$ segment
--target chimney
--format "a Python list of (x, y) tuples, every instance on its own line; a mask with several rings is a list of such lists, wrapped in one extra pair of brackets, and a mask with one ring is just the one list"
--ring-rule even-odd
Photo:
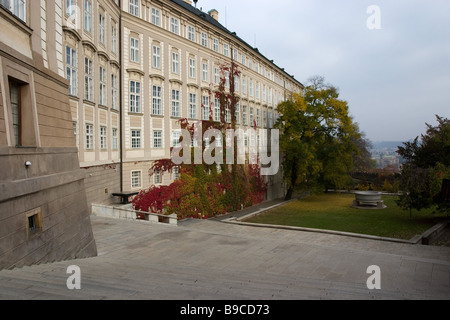
[(208, 13), (211, 17), (217, 21), (219, 21), (219, 12), (215, 9), (213, 9), (208, 12)]

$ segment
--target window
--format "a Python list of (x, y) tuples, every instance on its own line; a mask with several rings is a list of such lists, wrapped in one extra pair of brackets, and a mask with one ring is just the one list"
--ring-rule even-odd
[(250, 81), (249, 86), (249, 93), (250, 97), (253, 97), (254, 93), (253, 88), (253, 81)]
[(93, 102), (94, 100), (94, 88), (93, 83), (94, 85), (93, 76), (93, 62), (89, 58), (85, 57), (85, 94), (84, 99)]
[(267, 111), (263, 111), (263, 123), (262, 125), (264, 128), (267, 127)]
[(220, 122), (221, 118), (220, 120), (220, 99), (216, 98), (215, 97), (214, 110), (214, 121), (219, 122)]
[(172, 54), (172, 73), (179, 74), (179, 54), (174, 52)]
[(172, 145), (175, 149), (176, 148), (181, 146), (180, 139), (181, 132), (179, 131), (173, 131), (172, 134)]
[(249, 59), (248, 64), (248, 68), (251, 69), (253, 68), (253, 60), (251, 59)]
[(2, 0), (0, 3), (6, 8), (10, 10), (12, 13), (23, 21), (26, 22), (26, 0)]
[(261, 127), (261, 122), (260, 109), (256, 109), (256, 125), (257, 127)]
[(162, 131), (161, 131), (158, 130), (153, 132), (153, 148), (161, 148), (163, 147), (162, 140)]
[(243, 65), (246, 65), (246, 55), (244, 54), (242, 54), (241, 59), (242, 59), (241, 62)]
[(160, 69), (161, 69), (161, 56), (160, 51), (161, 53), (161, 48), (158, 46), (153, 46), (152, 52), (153, 50), (152, 59), (152, 64), (153, 68)]
[(237, 93), (240, 89), (240, 80), (239, 82), (240, 78), (237, 76), (235, 76), (234, 79), (234, 84), (235, 90)]
[(208, 65), (207, 63), (203, 63), (202, 68), (202, 79), (204, 82), (208, 82), (209, 81), (208, 78)]
[(208, 47), (208, 38), (207, 33), (202, 32), (201, 35), (201, 45), (205, 47)]
[(266, 101), (267, 99), (266, 90), (266, 86), (263, 85), (262, 93), (263, 99), (263, 101)]
[(129, 13), (135, 16), (139, 17), (139, 0), (130, 0), (129, 3)]
[(85, 0), (84, 15), (84, 28), (87, 32), (91, 33), (92, 29), (92, 4), (90, 0)]
[(227, 57), (229, 57), (229, 46), (228, 44), (224, 44), (223, 47), (223, 54)]
[(246, 78), (242, 78), (242, 93), (246, 95), (247, 93), (247, 82)]
[(77, 96), (77, 59), (76, 50), (68, 46), (66, 46), (66, 77), (69, 82), (69, 95)]
[(161, 184), (162, 182), (162, 175), (161, 171), (157, 170), (154, 173), (154, 184)]
[(227, 123), (231, 123), (231, 113), (229, 104), (227, 102), (225, 113), (225, 120)]
[(155, 25), (159, 26), (161, 25), (160, 20), (160, 10), (156, 9), (157, 8), (152, 8), (152, 12), (151, 23)]
[(132, 171), (131, 174), (131, 184), (132, 188), (140, 188), (141, 186), (141, 171)]
[(229, 71), (225, 71), (225, 86), (226, 88), (230, 88), (230, 75)]
[(180, 91), (176, 90), (172, 90), (172, 117), (181, 117), (180, 102)]
[(254, 125), (254, 110), (251, 106), (250, 108), (250, 126), (253, 127)]
[(207, 96), (203, 96), (202, 99), (203, 116), (203, 120), (209, 120), (210, 107), (209, 104), (209, 97)]
[(196, 41), (195, 38), (195, 28), (191, 26), (189, 26), (187, 27), (188, 31), (188, 38), (189, 40), (194, 42)]
[(248, 125), (247, 110), (247, 106), (243, 106), (242, 109), (242, 115), (243, 125), (247, 126)]
[(235, 112), (236, 124), (240, 124), (240, 106), (238, 102), (235, 106)]
[(179, 32), (179, 20), (173, 17), (171, 17), (170, 22), (170, 30), (171, 32), (177, 34), (178, 36)]
[(219, 68), (215, 67), (214, 70), (214, 81), (215, 85), (219, 85), (220, 83), (220, 72)]
[(196, 63), (195, 59), (190, 58), (189, 61), (189, 77), (195, 79), (196, 77)]
[(100, 129), (100, 146), (102, 150), (106, 150), (107, 148), (107, 128), (105, 126), (101, 126)]
[(105, 106), (107, 105), (107, 81), (106, 70), (104, 67), (100, 66), (99, 70), (100, 76), (100, 81), (99, 85), (100, 89), (99, 92), (100, 96), (99, 100), (99, 104)]
[(196, 94), (190, 93), (189, 96), (189, 118), (192, 119), (196, 119), (197, 117), (196, 96)]
[(234, 60), (237, 61), (238, 59), (238, 50), (237, 49), (233, 49), (233, 55), (232, 55)]
[(139, 63), (140, 59), (139, 58), (139, 40), (135, 38), (131, 37), (130, 40), (130, 61), (134, 62)]
[(86, 124), (85, 129), (86, 127), (86, 146), (86, 150), (93, 150), (94, 148), (94, 135), (93, 124)]
[(118, 78), (116, 74), (112, 74), (111, 77), (111, 100), (112, 98), (111, 105), (112, 109), (118, 110)]
[(111, 49), (112, 53), (117, 53), (117, 27), (114, 25), (112, 25), (111, 30)]
[[(65, 3), (66, 6), (65, 9), (66, 14), (72, 19), (76, 18), (75, 17), (76, 4), (76, 0), (66, 0)], [(2, 2), (3, 4), (3, 1)]]
[(152, 113), (153, 115), (162, 116), (162, 88), (158, 86), (152, 86)]
[(99, 15), (99, 39), (100, 43), (105, 44), (105, 17), (101, 12)]
[(173, 176), (173, 180), (175, 181), (180, 179), (180, 168), (178, 167), (174, 167), (172, 172)]
[(118, 150), (118, 130), (117, 128), (113, 128), (112, 131), (112, 149), (114, 150)]
[(256, 98), (259, 99), (260, 99), (260, 87), (259, 83), (256, 83)]
[(213, 50), (216, 52), (220, 51), (219, 50), (219, 42), (217, 38), (214, 38), (213, 41)]
[(131, 148), (134, 149), (140, 149), (141, 147), (141, 130), (131, 130)]
[(141, 86), (140, 82), (134, 81), (130, 81), (130, 112), (135, 113), (141, 113), (141, 95), (140, 97), (141, 91)]
[(27, 231), (27, 235), (28, 237), (32, 236), (40, 231), (42, 231), (42, 219), (41, 210), (42, 209), (39, 208), (32, 210), (25, 213), (26, 219)]
[(11, 108), (12, 114), (13, 126), (15, 141), (16, 146), (22, 146), (22, 126), (21, 107), (20, 98), (21, 94), (20, 85), (14, 82), (10, 82), (10, 92)]

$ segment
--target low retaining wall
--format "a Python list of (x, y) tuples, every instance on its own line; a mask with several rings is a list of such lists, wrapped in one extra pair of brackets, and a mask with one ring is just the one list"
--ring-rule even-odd
[[(139, 211), (130, 208), (117, 206), (108, 206), (96, 204), (92, 204), (92, 214), (99, 217), (103, 217), (116, 219), (131, 220), (144, 223), (176, 225), (178, 224), (177, 215), (173, 214), (169, 216)], [(145, 216), (145, 220), (137, 219), (138, 214)]]

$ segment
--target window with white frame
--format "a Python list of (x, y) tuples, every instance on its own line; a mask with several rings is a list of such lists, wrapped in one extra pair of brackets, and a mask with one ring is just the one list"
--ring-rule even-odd
[(234, 79), (234, 83), (235, 91), (238, 92), (239, 92), (240, 88), (240, 78), (237, 76), (235, 76)]
[(261, 113), (260, 109), (256, 109), (256, 125), (257, 127), (261, 127), (261, 118), (260, 113)]
[(245, 96), (247, 93), (247, 80), (244, 76), (242, 79), (242, 92)]
[(107, 76), (106, 69), (100, 65), (99, 70), (99, 104), (105, 106), (107, 105)]
[(196, 77), (196, 60), (192, 58), (190, 58), (189, 61), (189, 77), (193, 79), (197, 78)]
[(177, 130), (173, 130), (175, 131), (172, 131), (172, 147), (176, 148), (181, 146), (180, 140), (181, 132)]
[(111, 52), (116, 54), (117, 52), (117, 28), (115, 24), (114, 23), (111, 27)]
[(267, 112), (265, 109), (263, 112), (263, 124), (262, 124), (265, 129), (267, 126)]
[(162, 88), (159, 86), (153, 85), (152, 88), (152, 113), (153, 115), (162, 116)]
[(134, 149), (140, 149), (141, 147), (141, 130), (137, 129), (132, 129), (131, 132), (131, 148)]
[(219, 40), (216, 38), (214, 38), (213, 41), (213, 49), (215, 52), (219, 52)]
[(236, 124), (238, 124), (239, 126), (240, 122), (240, 105), (238, 102), (235, 106), (235, 112)]
[(86, 124), (85, 127), (85, 139), (86, 145), (85, 143), (86, 150), (93, 150), (94, 148), (94, 129), (93, 124)]
[(140, 59), (139, 57), (140, 51), (139, 39), (131, 37), (130, 40), (130, 61), (134, 62), (139, 63)]
[(89, 58), (85, 57), (85, 97), (84, 95), (85, 100), (92, 101), (93, 103), (94, 99), (94, 84), (93, 75), (94, 77), (93, 70), (93, 62)]
[(273, 127), (273, 114), (274, 113), (270, 112), (268, 114), (268, 126), (271, 130)]
[(179, 74), (179, 54), (175, 52), (172, 52), (172, 73)]
[(238, 59), (238, 50), (237, 49), (233, 49), (233, 53), (232, 57), (233, 55), (233, 60), (237, 61)]
[(214, 69), (214, 81), (215, 85), (219, 85), (220, 83), (220, 69), (216, 67)]
[(253, 68), (253, 60), (250, 58), (248, 61), (248, 68), (251, 69)]
[(130, 81), (130, 102), (129, 100), (130, 106), (130, 112), (133, 113), (141, 113), (141, 83), (137, 81)]
[(151, 23), (157, 26), (161, 26), (160, 10), (156, 8), (152, 8), (152, 10)]
[(256, 98), (259, 99), (260, 99), (260, 84), (258, 83), (256, 83)]
[(180, 102), (180, 91), (178, 90), (172, 90), (172, 96), (171, 94), (172, 100), (172, 117), (181, 117)]
[(117, 128), (113, 128), (112, 131), (112, 149), (114, 150), (118, 150), (118, 130)]
[(205, 120), (209, 120), (210, 107), (209, 102), (210, 104), (209, 97), (210, 96), (202, 96), (202, 111), (203, 109), (202, 115), (202, 119)]
[(179, 33), (179, 20), (177, 18), (171, 17), (170, 20), (170, 31), (173, 33), (178, 35)]
[(160, 130), (157, 130), (153, 131), (153, 148), (159, 149), (163, 147), (162, 135), (162, 131)]
[(180, 167), (174, 167), (172, 170), (173, 180), (175, 181), (180, 179)]
[(99, 39), (100, 43), (104, 45), (106, 44), (105, 39), (106, 41), (106, 31), (105, 33), (106, 27), (106, 22), (105, 17), (103, 13), (99, 13)]
[(153, 68), (160, 69), (161, 69), (161, 48), (158, 46), (154, 45), (152, 48), (152, 64)]
[(225, 86), (226, 88), (230, 88), (230, 75), (229, 71), (225, 71)]
[(161, 184), (162, 182), (162, 174), (160, 170), (156, 170), (154, 173), (154, 182), (155, 186), (157, 184)]
[(111, 108), (117, 110), (118, 108), (118, 78), (116, 74), (111, 74)]
[(255, 126), (254, 125), (254, 111), (253, 107), (250, 107), (250, 122), (249, 122), (251, 127)]
[(242, 119), (243, 125), (247, 126), (248, 124), (247, 110), (247, 106), (242, 106)]
[(103, 126), (101, 126), (100, 129), (100, 147), (102, 150), (106, 150), (107, 148), (107, 127)]
[(214, 104), (214, 121), (219, 122), (220, 122), (221, 118), (220, 120), (221, 113), (220, 115), (220, 99), (216, 98), (215, 97)]
[(201, 35), (201, 45), (205, 47), (208, 47), (208, 37), (207, 33), (202, 32)]
[(208, 72), (208, 63), (203, 63), (202, 66), (202, 81), (207, 82), (209, 81)]
[(189, 40), (194, 42), (196, 41), (195, 32), (195, 28), (191, 26), (189, 26), (187, 27), (188, 31), (188, 38)]
[(228, 44), (224, 44), (223, 47), (223, 55), (227, 57), (229, 57), (229, 46)]
[(244, 65), (246, 65), (246, 55), (244, 54), (242, 54), (241, 59), (241, 63)]
[(140, 188), (141, 186), (141, 171), (132, 171), (131, 174), (131, 184), (132, 188)]
[(249, 84), (249, 93), (250, 97), (253, 97), (254, 95), (253, 85), (253, 81), (250, 81)]
[(139, 11), (139, 0), (129, 0), (129, 13), (133, 15), (138, 17), (140, 16)]
[(189, 96), (189, 118), (192, 119), (196, 119), (197, 117), (197, 95), (193, 93), (190, 93)]
[(84, 28), (87, 32), (91, 33), (92, 31), (92, 4), (90, 0), (85, 0), (84, 3), (85, 4), (84, 9)]
[(77, 57), (76, 50), (70, 47), (71, 46), (66, 46), (66, 77), (69, 82), (69, 95), (76, 96), (77, 94)]
[(227, 123), (231, 123), (231, 113), (229, 104), (227, 102), (225, 112), (225, 120)]

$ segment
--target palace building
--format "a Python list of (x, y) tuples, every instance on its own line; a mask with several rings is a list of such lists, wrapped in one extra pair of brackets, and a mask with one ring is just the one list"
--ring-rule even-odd
[[(277, 116), (277, 104), (292, 92), (300, 92), (303, 88), (302, 84), (232, 32), (219, 23), (217, 9), (206, 13), (194, 7), (190, 1), (174, 0), (124, 0), (120, 1), (104, 0), (65, 0), (64, 4), (63, 37), (65, 75), (69, 82), (69, 91), (74, 133), (79, 151), (81, 167), (85, 170), (88, 201), (106, 204), (114, 202), (113, 193), (121, 191), (138, 191), (154, 184), (167, 184), (177, 178), (177, 171), (171, 175), (158, 173), (150, 177), (148, 172), (154, 160), (170, 157), (170, 148), (176, 144), (180, 135), (179, 119), (186, 118), (192, 122), (209, 118), (210, 112), (219, 120), (217, 101), (212, 101), (219, 81), (220, 65), (235, 62), (241, 71), (241, 76), (236, 78), (236, 94), (240, 100), (236, 113), (238, 126), (250, 128), (255, 121), (259, 128), (272, 128)], [(268, 184), (274, 185), (275, 179), (271, 177)]]

